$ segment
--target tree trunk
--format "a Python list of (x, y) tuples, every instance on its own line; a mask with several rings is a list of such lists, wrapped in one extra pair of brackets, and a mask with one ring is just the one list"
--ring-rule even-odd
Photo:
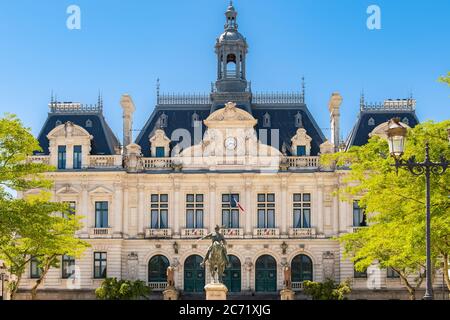
[(33, 286), (31, 290), (31, 294), (32, 300), (36, 300), (37, 296), (37, 292), (38, 288), (41, 284), (44, 279), (50, 268), (50, 263), (47, 263), (42, 271), (40, 278), (36, 280), (35, 285)]
[(409, 296), (409, 300), (416, 300), (416, 295), (415, 297), (416, 290), (409, 282), (407, 278), (407, 275), (403, 274), (400, 270), (393, 268), (399, 275), (405, 284), (406, 289), (408, 290)]
[[(444, 281), (446, 285), (448, 290), (450, 291), (450, 281), (448, 272), (449, 268), (448, 262), (449, 256), (449, 254), (447, 253), (443, 253), (444, 264), (443, 265), (443, 270), (442, 270), (444, 278)], [(449, 297), (450, 299), (450, 294)]]

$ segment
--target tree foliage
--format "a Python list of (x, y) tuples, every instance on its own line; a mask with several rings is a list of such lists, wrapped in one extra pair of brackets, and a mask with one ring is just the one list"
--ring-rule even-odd
[(448, 86), (450, 86), (450, 72), (448, 72), (446, 76), (442, 76), (439, 78), (439, 82), (440, 81), (444, 83), (447, 83)]
[[(89, 244), (76, 238), (75, 233), (81, 226), (80, 221), (81, 217), (71, 215), (68, 205), (51, 201), (50, 193), (44, 191), (52, 186), (52, 182), (46, 179), (44, 174), (55, 169), (46, 165), (27, 162), (27, 158), (40, 149), (38, 142), (32, 135), (29, 129), (23, 127), (20, 121), (13, 115), (8, 115), (0, 120), (0, 259), (4, 261), (11, 276), (10, 289), (11, 298), (14, 299), (27, 265), (33, 257), (37, 258), (43, 271), (33, 288), (32, 295), (35, 299), (37, 289), (50, 268), (58, 266), (61, 255), (79, 256)], [(28, 195), (20, 199), (15, 199), (11, 193), (11, 190), (22, 192)], [(42, 191), (30, 193), (25, 192), (38, 189)]]
[(305, 294), (312, 297), (313, 300), (347, 300), (346, 296), (351, 292), (350, 282), (351, 281), (347, 280), (339, 284), (335, 283), (333, 279), (327, 279), (323, 282), (304, 281), (303, 285)]
[(101, 286), (95, 290), (96, 297), (101, 300), (127, 300), (146, 299), (152, 290), (147, 286), (144, 281), (138, 280), (134, 281), (126, 280), (117, 280), (117, 278), (108, 278), (103, 281)]
[[(345, 171), (345, 179), (340, 191), (340, 196), (347, 201), (357, 198), (369, 214), (368, 219), (370, 226), (355, 233), (345, 235), (340, 238), (346, 256), (351, 257), (357, 271), (362, 271), (375, 262), (382, 268), (390, 267), (398, 272), (410, 294), (410, 299), (414, 298), (416, 289), (423, 281), (423, 269), (426, 261), (425, 250), (425, 175), (416, 176), (404, 168), (398, 171), (393, 167), (394, 161), (389, 155), (388, 144), (384, 139), (374, 135), (365, 146), (352, 148), (348, 151), (322, 157), (325, 163), (334, 162)], [(432, 251), (433, 268), (441, 268), (441, 261), (448, 262), (450, 235), (450, 171), (442, 175), (432, 175), (431, 181)], [(429, 141), (431, 159), (439, 162), (441, 155), (450, 160), (450, 149), (446, 130), (450, 125), (450, 120), (438, 123), (426, 122), (408, 130), (404, 159), (415, 156), (416, 161), (424, 161), (425, 143)], [(447, 285), (450, 290), (450, 284), (447, 277)]]

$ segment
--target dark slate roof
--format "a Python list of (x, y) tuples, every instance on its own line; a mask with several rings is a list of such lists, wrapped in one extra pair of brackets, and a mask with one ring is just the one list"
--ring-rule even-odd
[[(346, 142), (346, 147), (347, 151), (351, 146), (361, 146), (367, 143), (369, 139), (369, 134), (379, 125), (388, 121), (393, 118), (398, 117), (403, 123), (406, 118), (408, 123), (405, 123), (411, 127), (416, 126), (419, 122), (419, 121), (414, 111), (391, 111), (382, 110), (378, 111), (360, 111), (357, 121), (350, 134)], [(369, 125), (369, 120), (371, 119), (375, 120), (373, 125)]]
[[(211, 105), (204, 104), (202, 105), (157, 105), (143, 129), (136, 139), (136, 143), (141, 146), (144, 157), (150, 157), (150, 145), (149, 138), (157, 127), (157, 121), (163, 113), (168, 116), (168, 120), (167, 127), (162, 128), (170, 139), (176, 141), (171, 143), (171, 148), (178, 143), (178, 137), (171, 137), (176, 129), (186, 129), (190, 134), (191, 138), (190, 145), (198, 144), (201, 140), (206, 129), (203, 121), (210, 115)], [(279, 150), (281, 151), (284, 142), (289, 148), (291, 142), (291, 138), (295, 135), (298, 128), (295, 125), (295, 116), (299, 111), (302, 116), (303, 125), (306, 130), (308, 135), (312, 137), (311, 148), (311, 155), (317, 155), (319, 151), (319, 147), (326, 139), (307, 108), (305, 104), (291, 105), (258, 105), (252, 104), (252, 115), (259, 121), (255, 128), (259, 137), (259, 129), (278, 129), (280, 136)], [(192, 116), (194, 112), (198, 114), (202, 123), (202, 135), (194, 141), (194, 129), (192, 125)], [(263, 118), (266, 113), (269, 113), (271, 118), (271, 128), (263, 127)], [(271, 135), (269, 130), (267, 133), (267, 144), (271, 145)], [(239, 108), (244, 108), (238, 105)]]
[[(47, 137), (48, 133), (56, 127), (58, 121), (63, 124), (69, 121), (87, 130), (93, 137), (91, 141), (91, 155), (112, 155), (116, 154), (115, 149), (116, 148), (120, 147), (120, 142), (114, 134), (101, 113), (84, 113), (80, 114), (76, 113), (49, 113), (46, 121), (39, 134), (38, 139), (40, 145), (43, 150), (41, 153), (48, 155), (49, 153), (49, 142)], [(86, 127), (86, 121), (88, 120), (92, 121), (92, 127)]]

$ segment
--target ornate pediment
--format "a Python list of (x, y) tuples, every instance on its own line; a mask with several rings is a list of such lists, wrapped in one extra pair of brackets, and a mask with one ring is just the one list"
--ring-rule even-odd
[(90, 194), (99, 194), (108, 195), (114, 193), (111, 190), (102, 186), (99, 186), (89, 191)]
[(299, 128), (297, 131), (295, 136), (291, 139), (292, 145), (292, 151), (291, 149), (292, 154), (296, 154), (296, 150), (298, 146), (304, 146), (305, 148), (305, 155), (310, 155), (311, 143), (312, 139), (308, 134), (307, 136), (307, 131), (303, 128)]
[(48, 139), (56, 138), (61, 137), (69, 138), (74, 137), (89, 137), (89, 139), (93, 139), (93, 137), (83, 128), (69, 121), (56, 127), (47, 135)]
[(75, 188), (71, 185), (69, 184), (67, 184), (57, 190), (56, 193), (58, 195), (75, 195), (79, 194), (80, 191)]
[(154, 132), (153, 136), (150, 137), (150, 142), (152, 146), (165, 146), (169, 145), (171, 140), (166, 136), (164, 130), (160, 129), (158, 129)]
[[(253, 116), (247, 112), (237, 107), (236, 103), (228, 102), (225, 107), (216, 111), (209, 116), (204, 122), (207, 127), (221, 126), (225, 125), (229, 126), (234, 124), (235, 125), (239, 125), (239, 124), (243, 127), (253, 127), (257, 124), (257, 120)], [(219, 122), (225, 122), (222, 124)]]

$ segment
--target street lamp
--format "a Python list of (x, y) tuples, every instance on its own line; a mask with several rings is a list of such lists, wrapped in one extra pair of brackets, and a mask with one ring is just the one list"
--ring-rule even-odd
[[(443, 157), (442, 156), (439, 163), (430, 161), (429, 148), (429, 143), (426, 141), (425, 150), (425, 158), (424, 162), (417, 162), (414, 156), (407, 161), (400, 159), (404, 152), (407, 129), (400, 123), (400, 119), (394, 118), (389, 121), (387, 133), (390, 153), (395, 159), (395, 166), (397, 170), (402, 167), (406, 168), (413, 174), (417, 176), (425, 174), (426, 180), (426, 290), (423, 300), (432, 300), (433, 298), (432, 278), (431, 269), (431, 248), (430, 244), (431, 240), (430, 223), (431, 219), (430, 210), (430, 181), (431, 173), (438, 175), (442, 175), (450, 164), (450, 162)], [(450, 141), (450, 129), (448, 129), (449, 137), (449, 143)]]

